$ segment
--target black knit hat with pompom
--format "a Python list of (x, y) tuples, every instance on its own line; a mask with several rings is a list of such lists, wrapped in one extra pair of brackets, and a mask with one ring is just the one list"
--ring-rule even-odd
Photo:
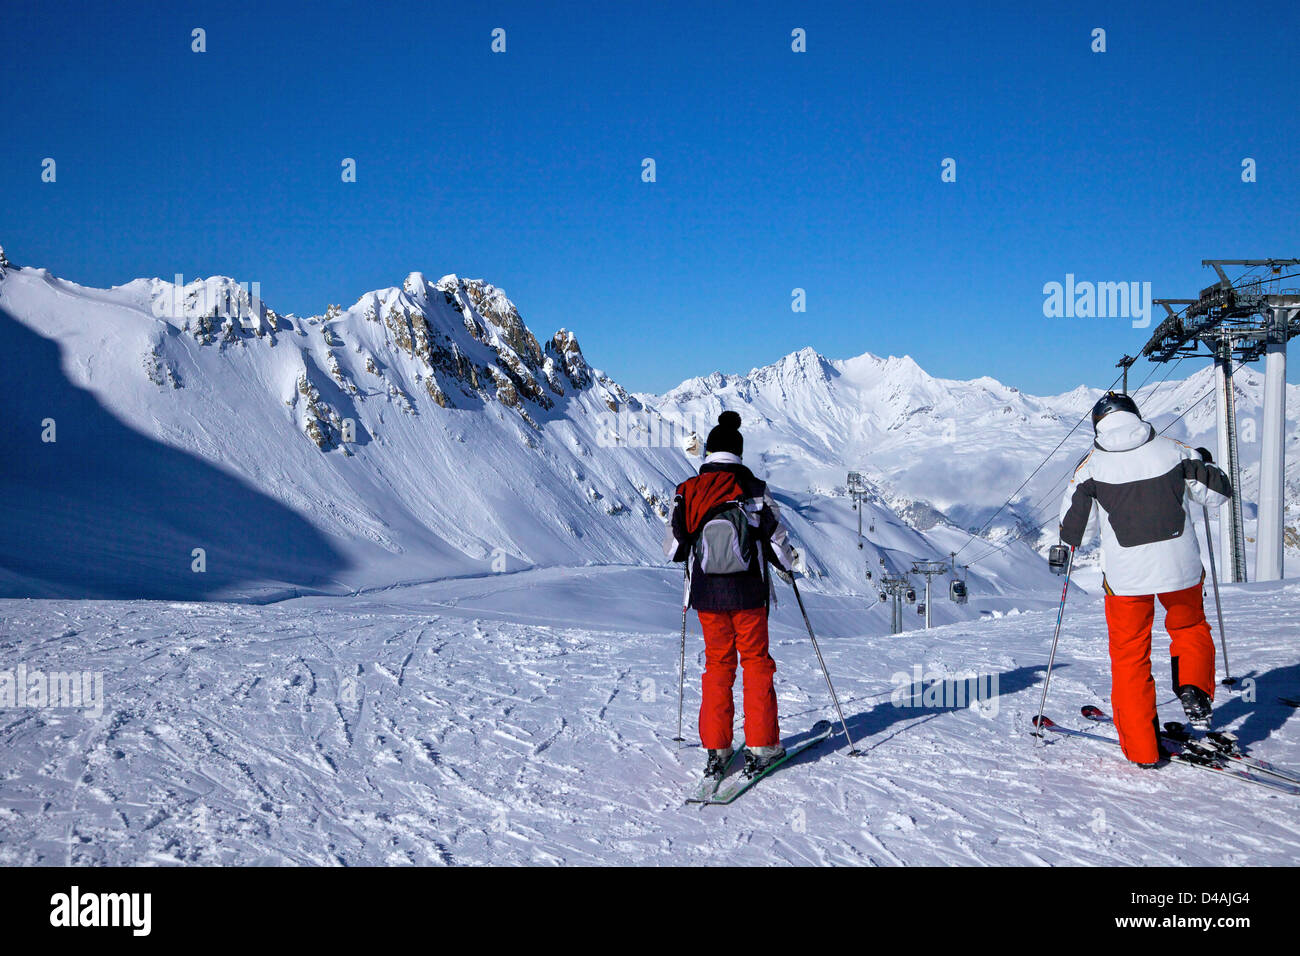
[(709, 433), (706, 443), (706, 453), (727, 452), (739, 457), (743, 457), (743, 438), (739, 430), (741, 425), (741, 418), (739, 414), (733, 411), (724, 411), (719, 415), (718, 424)]

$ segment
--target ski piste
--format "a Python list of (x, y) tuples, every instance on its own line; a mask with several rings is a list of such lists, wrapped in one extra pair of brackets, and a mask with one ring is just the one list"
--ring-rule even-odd
[[(1203, 749), (1199, 752), (1188, 746), (1180, 752), (1171, 752), (1169, 759), (1173, 763), (1196, 768), (1227, 776), (1242, 782), (1257, 785), (1281, 793), (1300, 796), (1300, 787), (1248, 769), (1233, 767), (1220, 755)], [(1062, 727), (1044, 716), (1040, 724), (1035, 716), (1034, 721), (1039, 730), (1046, 730), (1057, 734), (1085, 738), (1119, 747), (1119, 740), (1105, 735)], [(1179, 744), (1170, 738), (1170, 743)]]
[(703, 777), (693, 798), (688, 799), (688, 802), (705, 802), (714, 796), (736, 760), (743, 752), (744, 747), (737, 747), (729, 757), (727, 765), (721, 774), (714, 776), (707, 775)]
[[(1222, 757), (1241, 766), (1280, 778), (1294, 784), (1300, 784), (1300, 774), (1276, 766), (1241, 750), (1235, 736), (1221, 732), (1209, 732), (1203, 737), (1196, 736), (1181, 722), (1165, 722), (1161, 738), (1185, 746), (1191, 746)], [(1113, 723), (1113, 718), (1096, 705), (1086, 705), (1080, 710), (1083, 717), (1096, 722)]]
[(715, 792), (707, 798), (693, 797), (687, 799), (687, 804), (724, 805), (731, 803), (756, 783), (801, 752), (831, 736), (833, 726), (830, 721), (823, 720), (816, 723), (813, 727), (809, 738), (787, 749), (785, 755), (758, 774), (750, 778), (744, 778), (733, 783), (725, 789)]

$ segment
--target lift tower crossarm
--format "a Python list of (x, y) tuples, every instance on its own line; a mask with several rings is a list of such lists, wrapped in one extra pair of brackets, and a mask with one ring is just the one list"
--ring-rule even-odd
[(1175, 310), (1171, 307), (1175, 305), (1188, 306), (1194, 304), (1199, 300), (1193, 299), (1183, 299), (1157, 298), (1152, 300), (1153, 304), (1162, 306), (1165, 310), (1169, 318), (1176, 318), (1178, 314), (1181, 310)]
[[(1186, 348), (1190, 335), (1181, 316), (1186, 309), (1200, 300), (1186, 299), (1152, 299), (1153, 304), (1161, 306), (1166, 311), (1166, 317), (1157, 327), (1139, 353), (1153, 361), (1167, 361), (1180, 351)], [(1192, 339), (1191, 348), (1193, 352), (1197, 349), (1197, 343)], [(1175, 309), (1176, 305), (1184, 308)]]
[(1283, 267), (1300, 265), (1300, 259), (1292, 258), (1287, 259), (1273, 258), (1266, 259), (1202, 259), (1202, 267), (1214, 267), (1222, 276), (1221, 266), (1234, 266), (1252, 268), (1268, 267), (1274, 269), (1279, 269)]

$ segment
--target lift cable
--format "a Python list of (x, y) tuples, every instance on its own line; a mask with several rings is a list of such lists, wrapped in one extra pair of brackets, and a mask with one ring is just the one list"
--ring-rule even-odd
[[(1040, 532), (1057, 517), (1054, 507), (1041, 522), (1016, 535), (1012, 539), (992, 548), (987, 552), (970, 561), (967, 566), (974, 565), (995, 554), (1005, 550), (1018, 541)], [(1158, 434), (1162, 435), (1191, 411), (1215, 393), (1215, 388), (1211, 388), (1161, 429)], [(1039, 499), (1037, 503), (1029, 509), (1031, 514), (1037, 513), (1042, 505), (1054, 492), (1061, 483), (1059, 478), (1049, 491)], [(1234, 374), (1247, 364), (1244, 360), (1233, 369)], [(1067, 472), (1062, 478), (1068, 477), (1071, 472)]]
[[(1068, 440), (1083, 422), (1089, 418), (1090, 408), (1077, 421), (1061, 441), (1008, 497), (977, 531), (971, 533), (966, 542), (954, 553), (953, 558), (964, 551), (975, 539), (983, 534), (997, 517), (1052, 458)], [(1140, 391), (1155, 374), (1158, 363), (1151, 362), (1152, 368), (1140, 384), (1130, 392)], [(1124, 371), (1121, 372), (1105, 390), (1110, 392), (1124, 376)], [(1185, 306), (1173, 314), (1180, 315), (1189, 307)], [(1166, 380), (1172, 373), (1172, 367), (1166, 375)], [(1164, 380), (1156, 386), (1157, 390)]]
[[(988, 529), (996, 518), (1012, 501), (1015, 497), (1042, 469), (1069, 439), (1084, 421), (1088, 419), (1091, 413), (1090, 407), (1075, 423), (1061, 440), (1008, 497), (977, 531), (971, 534), (967, 541), (953, 554), (953, 559)], [(1122, 372), (1111, 384), (1107, 390), (1113, 389), (1114, 385), (1122, 378)]]

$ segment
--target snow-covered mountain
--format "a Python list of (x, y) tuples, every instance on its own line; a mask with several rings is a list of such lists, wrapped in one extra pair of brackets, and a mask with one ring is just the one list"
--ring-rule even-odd
[[(279, 314), (233, 280), (219, 277), (182, 284), (143, 278), (104, 291), (0, 263), (0, 352), (10, 363), (0, 480), (0, 595), (266, 598), (289, 593), (358, 591), (410, 582), (548, 566), (660, 563), (659, 544), (674, 485), (698, 465), (698, 439), (725, 406), (742, 412), (749, 464), (770, 480), (818, 589), (875, 596), (876, 574), (905, 572), (918, 557), (972, 562), (971, 591), (987, 595), (1055, 586), (1027, 539), (996, 548), (1053, 510), (1066, 469), (1088, 442), (1085, 425), (993, 525), (991, 541), (969, 537), (1091, 404), (1095, 389), (1038, 399), (989, 379), (958, 383), (930, 377), (909, 358), (828, 360), (808, 348), (746, 375), (692, 379), (663, 396), (634, 396), (588, 362), (571, 331), (538, 339), (504, 292), (485, 281), (411, 273), (403, 283), (307, 318)], [(1160, 416), (1174, 417), (1209, 386), (1206, 370), (1139, 396)], [(844, 484), (849, 469), (864, 472), (873, 491), (863, 510), (863, 549)], [(1183, 420), (1194, 440), (1208, 441), (1214, 406), (1205, 401)], [(1259, 376), (1239, 376), (1243, 417), (1258, 413)], [(979, 613), (942, 603), (940, 622)]]
[[(589, 363), (567, 329), (539, 341), (503, 292), (486, 282), (448, 275), (434, 282), (414, 272), (400, 286), (369, 292), (350, 305), (305, 318), (279, 314), (231, 279), (218, 277), (182, 284), (144, 278), (107, 290), (82, 287), (37, 269), (8, 266), (0, 283), (0, 352), (12, 360), (0, 474), (0, 594), (129, 597), (269, 597), (304, 591), (347, 592), (421, 580), (560, 565), (655, 564), (673, 487), (697, 465), (682, 449), (684, 435), (662, 426), (655, 412)], [(822, 587), (868, 592), (847, 509), (779, 491), (795, 535)], [(949, 541), (930, 541), (881, 503), (871, 512), (897, 562), (939, 556)]]
[[(588, 365), (574, 336), (563, 329), (542, 343), (531, 333), (506, 295), (488, 283), (448, 275), (434, 283), (414, 272), (403, 283), (310, 318), (279, 315), (227, 278), (177, 285), (153, 278), (101, 291), (58, 280), (42, 270), (9, 268), (0, 283), (0, 351), (10, 357), (0, 529), (0, 592), (93, 595), (243, 595), (297, 588), (341, 589), (544, 565), (646, 561), (667, 512), (663, 496), (690, 467), (678, 449), (601, 447), (601, 413), (641, 406), (616, 383)], [(195, 549), (203, 549), (204, 571), (195, 570)]]
[[(712, 417), (725, 407), (743, 415), (747, 460), (792, 494), (808, 493), (845, 498), (847, 472), (854, 469), (866, 477), (883, 505), (934, 537), (945, 524), (969, 531), (988, 526), (992, 543), (979, 539), (962, 549), (958, 562), (981, 561), (996, 545), (1047, 522), (1041, 544), (1055, 539), (1055, 516), (1071, 470), (1092, 442), (1091, 425), (1084, 417), (1103, 390), (1081, 386), (1054, 397), (1030, 396), (990, 378), (954, 382), (929, 376), (909, 357), (880, 358), (870, 354), (833, 361), (808, 348), (744, 375), (715, 374), (687, 381), (661, 396), (638, 396), (667, 419), (684, 423)], [(1175, 439), (1215, 448), (1215, 405), (1212, 397), (1213, 369), (1206, 359), (1179, 369), (1155, 369), (1150, 383), (1133, 393), (1146, 418)], [(1235, 377), (1243, 469), (1242, 486), (1247, 535), (1253, 540), (1262, 411), (1262, 372), (1246, 366)], [(1295, 527), (1300, 516), (1300, 387), (1288, 385), (1288, 522), (1291, 560), (1300, 559)], [(1163, 380), (1167, 372), (1194, 369), (1189, 378)], [(1031, 479), (1030, 474), (1064, 438), (1065, 442)], [(1026, 478), (1030, 479), (1003, 511), (996, 512)]]
[[(863, 573), (958, 551), (1094, 400), (1093, 390), (1035, 399), (993, 381), (934, 380), (907, 358), (828, 360), (807, 349), (747, 375), (693, 379), (665, 396), (633, 396), (589, 364), (569, 331), (538, 340), (505, 294), (483, 281), (419, 276), (311, 318), (278, 315), (227, 279), (90, 289), (8, 264), (0, 249), (0, 338), (6, 414), (0, 418), (0, 633), (24, 688), (83, 675), (81, 704), (25, 693), (1, 740), (8, 804), (0, 817), (0, 859), (7, 864), (889, 863), (960, 864), (1295, 863), (1297, 836), (1253, 787), (1131, 768), (1091, 740), (1028, 746), (1059, 584), (1026, 540), (994, 548), (1054, 501), (1088, 433), (1076, 434), (960, 560), (974, 560), (968, 606), (936, 599), (938, 629), (893, 639)], [(687, 452), (724, 406), (742, 413), (749, 462), (771, 481), (811, 569), (805, 601), (824, 648), (813, 655), (799, 610), (783, 600), (771, 621), (782, 731), (789, 742), (831, 710), (822, 667), (835, 677), (847, 727), (749, 794), (742, 814), (675, 813), (699, 772), (699, 751), (667, 740), (678, 714), (696, 707), (703, 652), (692, 620), (684, 697), (677, 693), (680, 578), (656, 552), (672, 487), (699, 462)], [(1264, 758), (1286, 765), (1300, 752), (1284, 732), (1297, 676), (1286, 613), (1295, 583), (1225, 586), (1233, 654), (1259, 695), (1223, 695), (1215, 720)], [(1061, 636), (1050, 709), (1064, 726), (1082, 702), (1105, 702), (1109, 681), (1104, 618), (1097, 596), (1072, 603)], [(1141, 393), (1148, 414), (1200, 443), (1214, 428), (1206, 371)], [(1258, 375), (1239, 375), (1248, 500), (1257, 456)], [(862, 551), (843, 483), (850, 468), (870, 477)], [(1053, 815), (1065, 799), (1109, 810), (1087, 827)], [(146, 596), (287, 598), (270, 604), (134, 600)], [(840, 761), (846, 728), (869, 758)]]

